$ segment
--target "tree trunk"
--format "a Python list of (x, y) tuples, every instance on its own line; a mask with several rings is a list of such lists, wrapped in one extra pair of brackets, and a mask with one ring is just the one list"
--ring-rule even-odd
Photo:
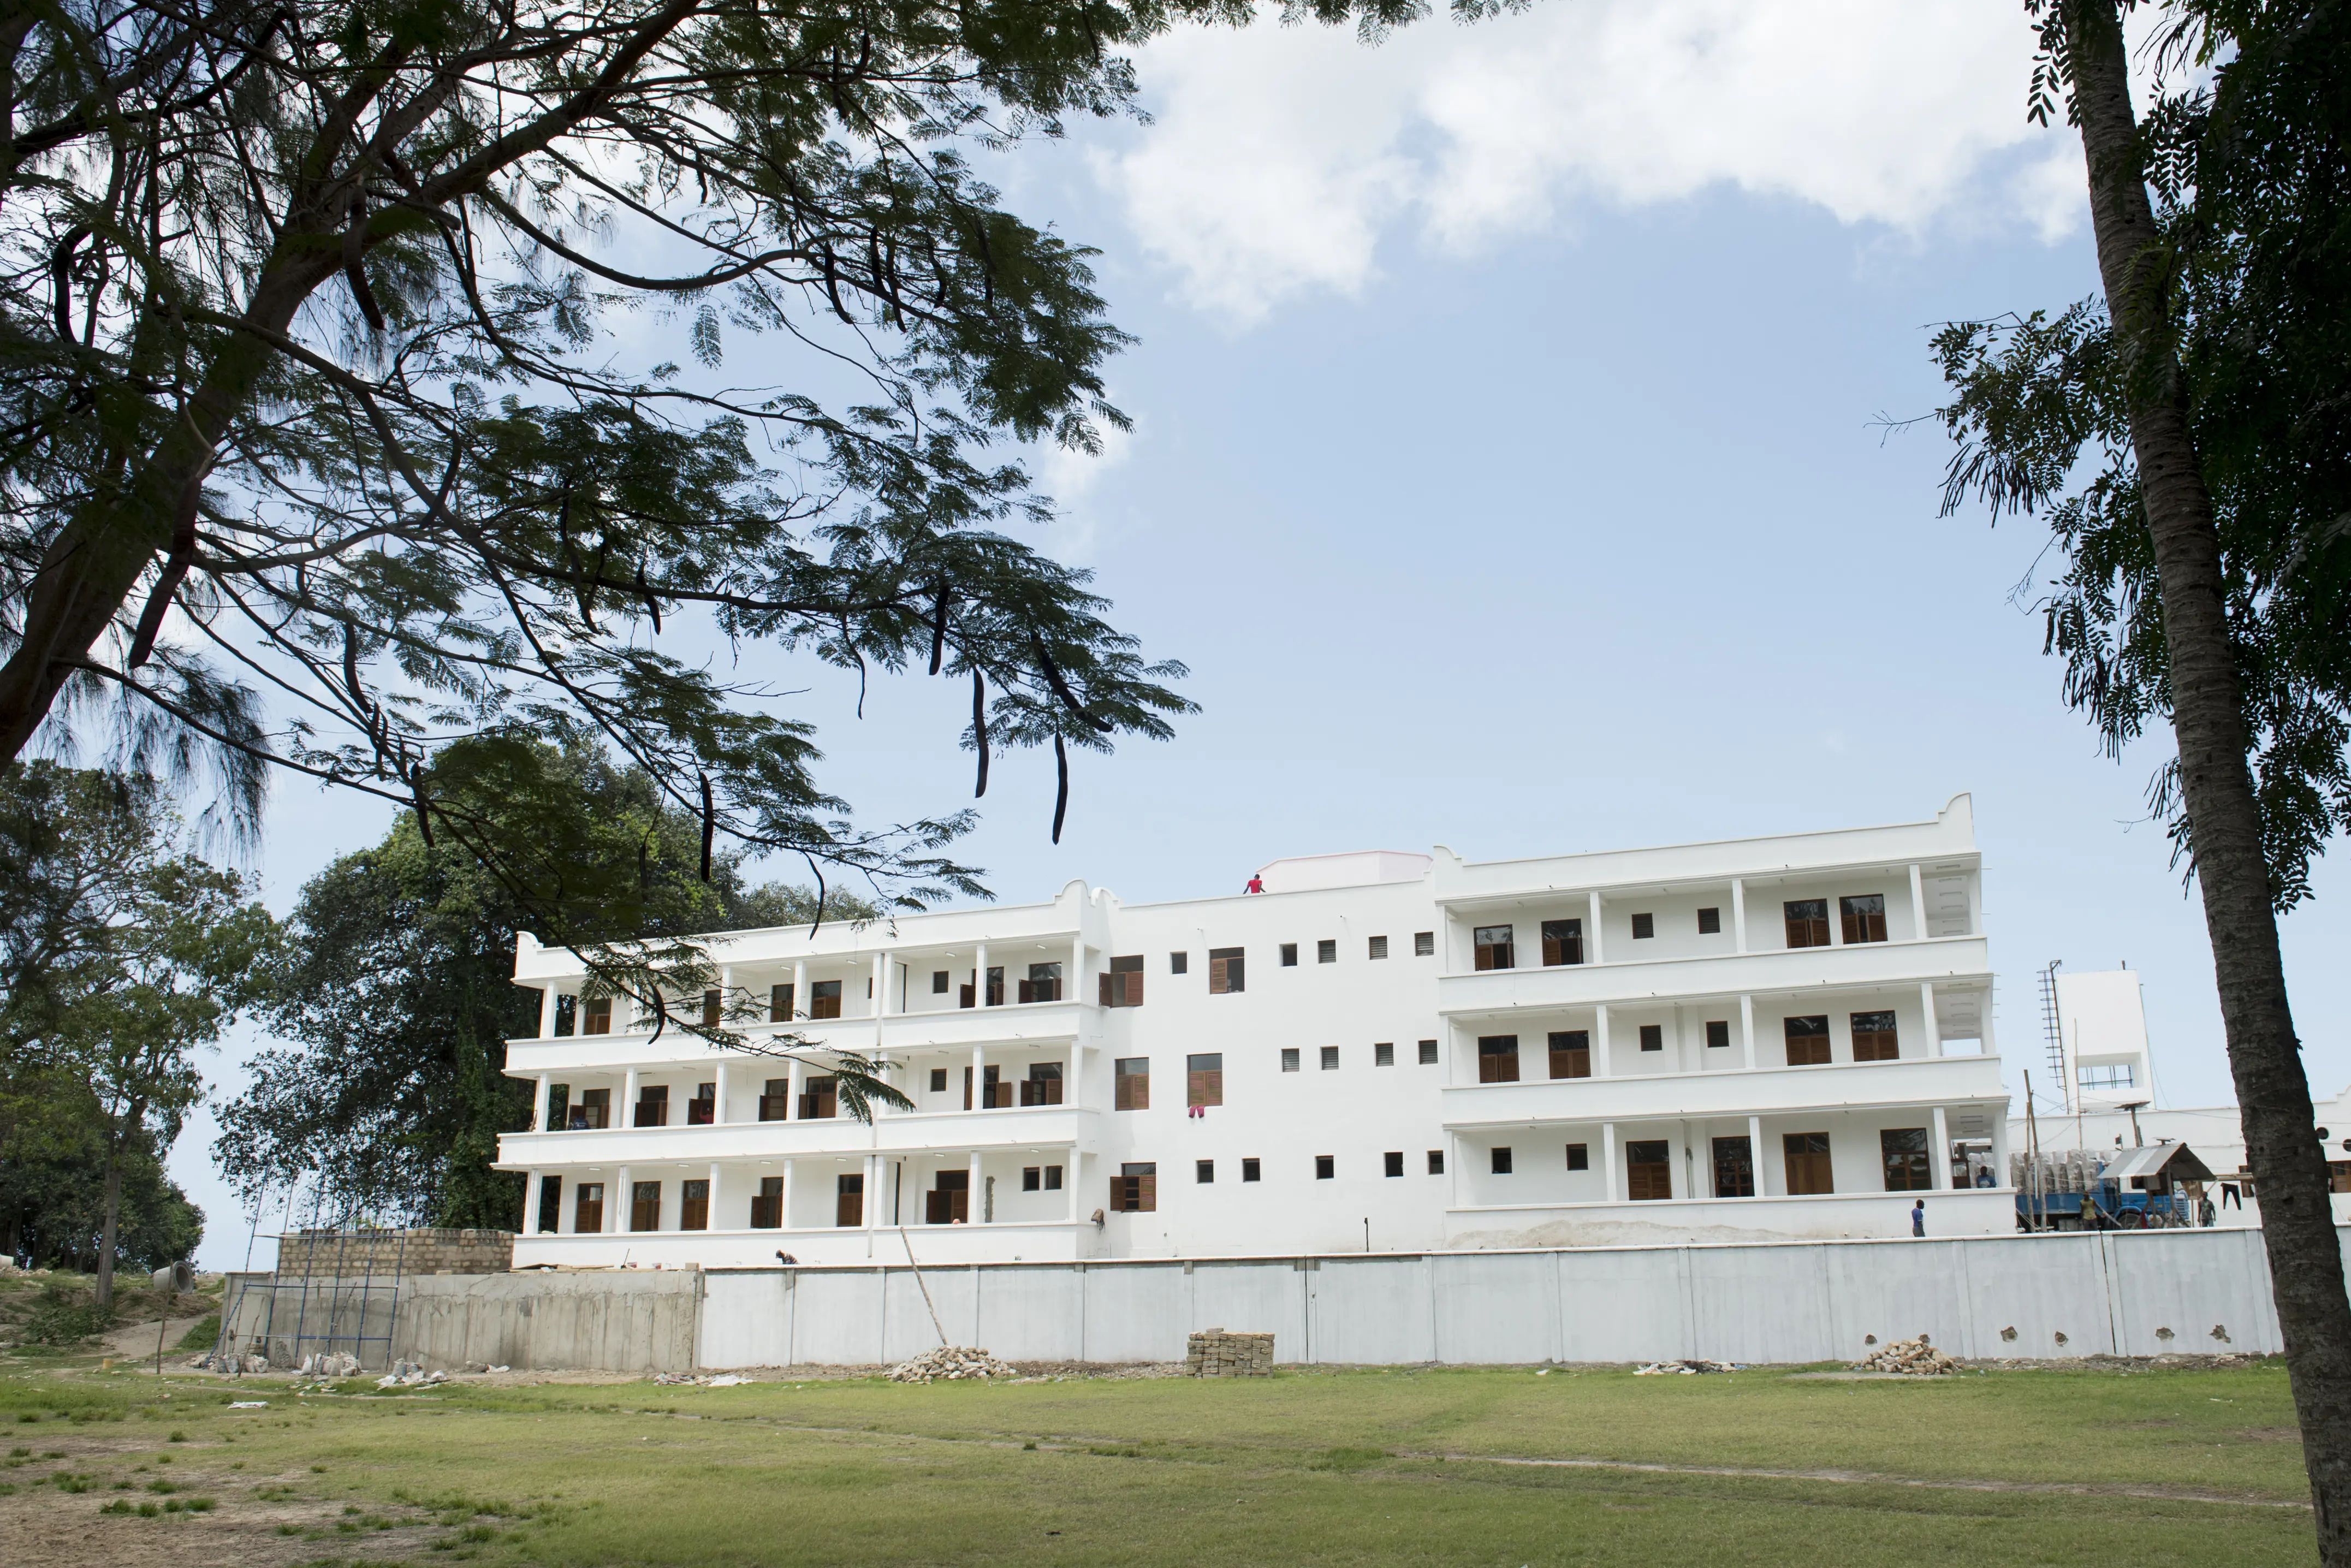
[(2158, 308), (2139, 297), (2134, 267), (2158, 240), (2129, 90), (2127, 57), (2116, 0), (2069, 0), (2064, 20), (2071, 50), (2073, 103), (2083, 134), (2099, 268), (2118, 344), (2136, 363), (2128, 394), (2133, 447), (2158, 574), (2181, 788), (2250, 1165), (2256, 1180), (2266, 1249), (2313, 1495), (2321, 1561), (2331, 1568), (2351, 1568), (2351, 1309), (2329, 1197), (2329, 1182), (2290, 1011), (2230, 633), (2218, 530), (2189, 432), (2184, 391)]
[(101, 1317), (111, 1310), (121, 1190), (120, 1140), (111, 1138), (109, 1143), (104, 1188), (104, 1206), (101, 1236), (96, 1265), (96, 1303)]

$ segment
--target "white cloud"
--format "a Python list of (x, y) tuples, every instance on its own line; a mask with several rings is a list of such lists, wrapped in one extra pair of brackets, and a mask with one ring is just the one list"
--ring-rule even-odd
[(2025, 165), (2021, 148), (2071, 139), (2030, 128), (2022, 116), (2032, 37), (2016, 8), (1963, 0), (1555, 0), (1521, 15), (1465, 27), (1427, 20), (1366, 49), (1349, 32), (1312, 26), (1181, 31), (1151, 47), (1137, 63), (1157, 120), (1121, 149), (1092, 153), (1095, 175), (1120, 198), (1144, 247), (1178, 272), (1183, 297), (1207, 311), (1243, 323), (1302, 290), (1358, 291), (1373, 277), (1383, 232), (1402, 225), (1450, 250), (1470, 250), (1552, 223), (1579, 202), (1629, 205), (1680, 200), (1718, 185), (1818, 205), (1841, 221), (1915, 235), (1956, 212), (2021, 221), (2045, 235), (2072, 225), (2058, 148)]

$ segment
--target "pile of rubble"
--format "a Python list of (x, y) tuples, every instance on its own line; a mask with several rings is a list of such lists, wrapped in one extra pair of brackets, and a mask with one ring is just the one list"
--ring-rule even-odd
[(1635, 1368), (1635, 1375), (1687, 1375), (1732, 1373), (1740, 1369), (1737, 1364), (1698, 1358), (1647, 1363)]
[(1955, 1359), (1931, 1346), (1928, 1336), (1923, 1333), (1914, 1340), (1891, 1343), (1853, 1365), (1853, 1371), (1898, 1374), (1911, 1375), (1941, 1375), (1959, 1371), (1959, 1364)]
[(360, 1359), (353, 1354), (339, 1352), (321, 1352), (304, 1357), (298, 1369), (298, 1375), (324, 1378), (354, 1377), (360, 1370)]
[(891, 1368), (885, 1375), (891, 1381), (926, 1384), (935, 1380), (1009, 1377), (1019, 1375), (1015, 1368), (992, 1357), (987, 1350), (949, 1345), (927, 1352)]
[(386, 1375), (377, 1380), (377, 1387), (383, 1388), (404, 1386), (427, 1386), (440, 1384), (447, 1380), (447, 1374), (440, 1371), (426, 1372), (420, 1363), (395, 1362)]
[(1185, 1372), (1191, 1376), (1239, 1376), (1270, 1375), (1273, 1368), (1274, 1334), (1268, 1333), (1233, 1333), (1217, 1328), (1188, 1335)]
[(214, 1371), (227, 1374), (262, 1374), (272, 1370), (266, 1356), (258, 1354), (240, 1355), (231, 1353), (206, 1353), (192, 1359), (186, 1364), (190, 1369)]
[[(734, 1374), (706, 1375), (663, 1373), (655, 1375), (652, 1381), (658, 1385), (681, 1386), (687, 1385), (718, 1387), (738, 1386), (753, 1383), (754, 1379)], [(504, 1371), (507, 1369), (501, 1367), (494, 1370)]]

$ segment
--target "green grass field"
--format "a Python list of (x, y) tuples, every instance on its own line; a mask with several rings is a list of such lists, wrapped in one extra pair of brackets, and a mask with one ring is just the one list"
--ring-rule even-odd
[[(731, 1389), (630, 1385), (448, 1387), (407, 1396), (296, 1395), (282, 1382), (222, 1383), (19, 1364), (0, 1379), (0, 1536), (22, 1563), (164, 1565), (465, 1562), (560, 1565), (1270, 1563), (1659, 1564), (2306, 1564), (2315, 1556), (2283, 1367), (1986, 1372), (1915, 1383), (1792, 1381), (1779, 1370), (1701, 1377), (1639, 1377), (1614, 1370), (1407, 1370), (1289, 1373), (1257, 1380), (1083, 1379), (1006, 1385), (773, 1381)], [(266, 1399), (266, 1409), (229, 1410), (230, 1397)]]

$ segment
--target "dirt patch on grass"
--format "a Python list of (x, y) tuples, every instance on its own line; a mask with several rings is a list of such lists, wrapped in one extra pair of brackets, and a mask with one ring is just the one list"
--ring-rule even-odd
[(2268, 1427), (2240, 1429), (2237, 1435), (2241, 1441), (2261, 1443), (2301, 1443), (2303, 1434), (2297, 1427)]

